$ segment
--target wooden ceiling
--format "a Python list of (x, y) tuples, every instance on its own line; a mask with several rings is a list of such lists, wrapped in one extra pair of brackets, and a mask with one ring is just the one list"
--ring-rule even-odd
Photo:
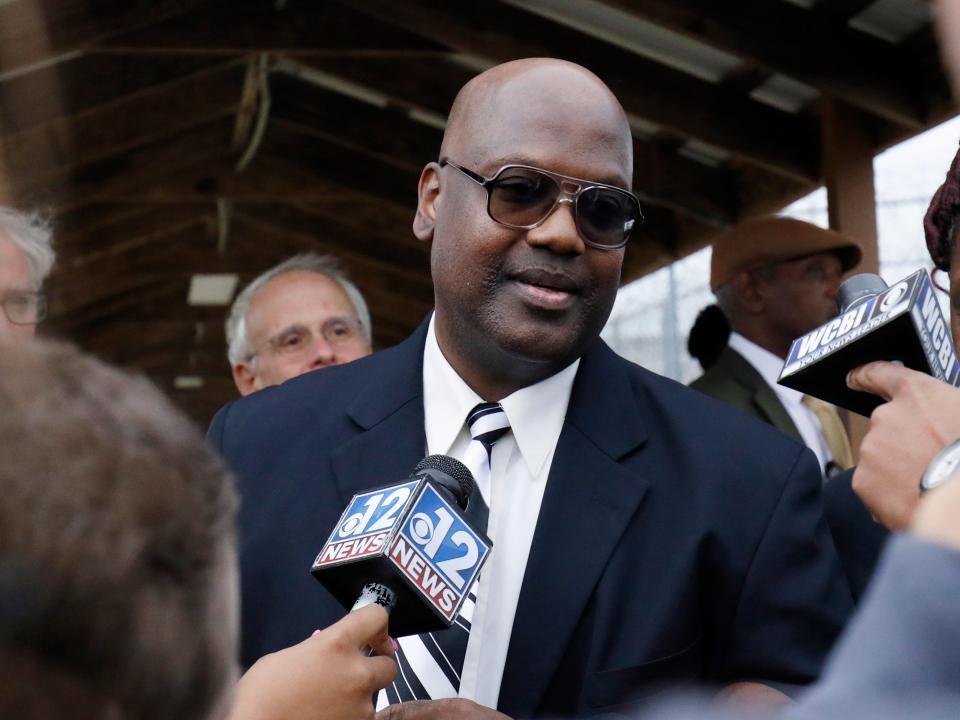
[[(676, 0), (0, 0), (0, 203), (49, 210), (54, 217), (58, 264), (49, 282), (51, 315), (44, 332), (68, 338), (114, 362), (146, 371), (202, 424), (235, 393), (226, 363), (222, 325), (226, 308), (187, 305), (188, 286), (195, 273), (235, 273), (241, 285), (272, 264), (307, 249), (337, 253), (368, 299), (379, 348), (402, 340), (433, 304), (427, 251), (410, 232), (419, 169), (437, 155), (446, 111), (461, 84), (492, 63), (544, 54), (581, 62), (602, 77), (620, 98), (635, 128), (635, 189), (644, 200), (647, 222), (628, 248), (623, 279), (630, 280), (703, 246), (717, 230), (752, 214), (774, 210), (821, 184), (819, 99), (836, 97), (858, 110), (878, 150), (921, 131), (953, 114), (928, 21), (894, 41), (857, 29), (857, 18), (877, 4), (872, 0), (823, 0), (819, 2)], [(786, 104), (765, 102), (763, 89), (787, 83)], [(177, 389), (175, 377), (200, 377), (202, 388)], [(615, 32), (596, 27), (592, 18), (614, 19)], [(650, 38), (666, 45), (668, 53), (646, 52)]]

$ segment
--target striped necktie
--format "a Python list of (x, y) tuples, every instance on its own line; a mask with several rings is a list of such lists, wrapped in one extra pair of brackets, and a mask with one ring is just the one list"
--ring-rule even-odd
[[(416, 700), (456, 697), (459, 691), (460, 681), (477, 593), (478, 582), (474, 582), (454, 624), (447, 629), (398, 639), (399, 648), (396, 654), (398, 673), (393, 683), (377, 695), (376, 710), (395, 703)], [(510, 430), (509, 423), (500, 403), (481, 403), (471, 410), (466, 421), (472, 439), (462, 460), (471, 471), (477, 484), (469, 501), (465, 514), (471, 525), (482, 532), (486, 532), (488, 513), (488, 506), (484, 498), (490, 498), (491, 455), (494, 443)]]

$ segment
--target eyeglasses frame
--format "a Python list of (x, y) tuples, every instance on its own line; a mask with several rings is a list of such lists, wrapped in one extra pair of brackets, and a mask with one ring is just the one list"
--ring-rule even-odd
[[(363, 334), (364, 323), (358, 318), (342, 316), (328, 318), (321, 326), (321, 335), (327, 343), (333, 346), (338, 347), (347, 343), (345, 342), (336, 342), (329, 339), (323, 332), (323, 327), (333, 320), (344, 321), (349, 321), (355, 324), (357, 333), (356, 338), (364, 338), (364, 332)], [(273, 353), (283, 355), (285, 354), (277, 349), (275, 342), (278, 338), (278, 335), (284, 335), (285, 330), (263, 342), (260, 346), (249, 353), (245, 360), (246, 362), (255, 363), (256, 359), (265, 349), (269, 348)], [(316, 336), (311, 329), (307, 328), (314, 340)]]
[[(616, 186), (564, 175), (538, 167), (517, 163), (510, 163), (500, 167), (491, 177), (485, 177), (446, 158), (438, 160), (439, 167), (451, 166), (485, 189), (487, 193), (486, 207), (488, 216), (498, 224), (515, 229), (530, 230), (542, 225), (562, 203), (568, 203), (572, 206), (576, 225), (577, 207), (576, 202), (580, 195), (589, 190), (600, 188), (608, 189), (630, 197), (636, 204), (638, 214), (634, 224), (621, 242), (615, 245), (605, 245), (599, 244), (584, 237), (577, 224), (578, 235), (587, 246), (602, 250), (615, 250), (625, 246), (636, 226), (643, 223), (644, 217), (639, 199), (634, 193)], [(560, 192), (552, 207), (536, 223), (525, 225), (509, 223), (494, 218), (490, 210), (492, 196), (491, 191), (493, 184), (504, 171), (515, 168), (535, 171), (547, 176), (557, 182)]]
[(37, 305), (37, 319), (32, 322), (19, 322), (12, 319), (9, 314), (6, 305), (9, 295), (0, 296), (0, 308), (9, 322), (15, 325), (22, 326), (36, 325), (46, 319), (48, 308), (48, 301), (45, 293), (41, 290), (16, 290), (12, 293), (23, 295), (32, 295), (36, 299)]

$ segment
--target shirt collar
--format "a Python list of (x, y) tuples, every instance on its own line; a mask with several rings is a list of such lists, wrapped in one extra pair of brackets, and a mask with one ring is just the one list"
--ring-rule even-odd
[(800, 406), (804, 393), (778, 384), (778, 379), (783, 367), (783, 359), (736, 332), (732, 332), (728, 342), (729, 347), (743, 356), (756, 370), (782, 401)]
[[(509, 421), (518, 448), (531, 475), (537, 477), (557, 443), (567, 411), (573, 384), (580, 362), (579, 357), (574, 363), (543, 381), (516, 391), (500, 402)], [(445, 358), (436, 340), (434, 320), (431, 316), (424, 351), (423, 376), (426, 438), (429, 454), (448, 453), (461, 432), (466, 432), (465, 421), (470, 410), (483, 401), (462, 379)]]

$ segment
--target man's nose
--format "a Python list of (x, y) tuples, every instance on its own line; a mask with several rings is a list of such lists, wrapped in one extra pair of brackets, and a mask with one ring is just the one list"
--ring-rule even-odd
[(842, 283), (843, 279), (842, 273), (837, 272), (830, 275), (827, 282), (827, 293), (831, 300), (836, 300), (838, 294), (839, 288)]
[(528, 243), (533, 246), (544, 247), (560, 255), (582, 254), (586, 248), (576, 226), (573, 201), (567, 198), (560, 200), (549, 216), (538, 227), (528, 230), (526, 237)]
[(309, 366), (311, 369), (332, 364), (335, 359), (336, 355), (333, 345), (321, 334), (315, 336), (311, 345), (308, 349), (309, 355)]

